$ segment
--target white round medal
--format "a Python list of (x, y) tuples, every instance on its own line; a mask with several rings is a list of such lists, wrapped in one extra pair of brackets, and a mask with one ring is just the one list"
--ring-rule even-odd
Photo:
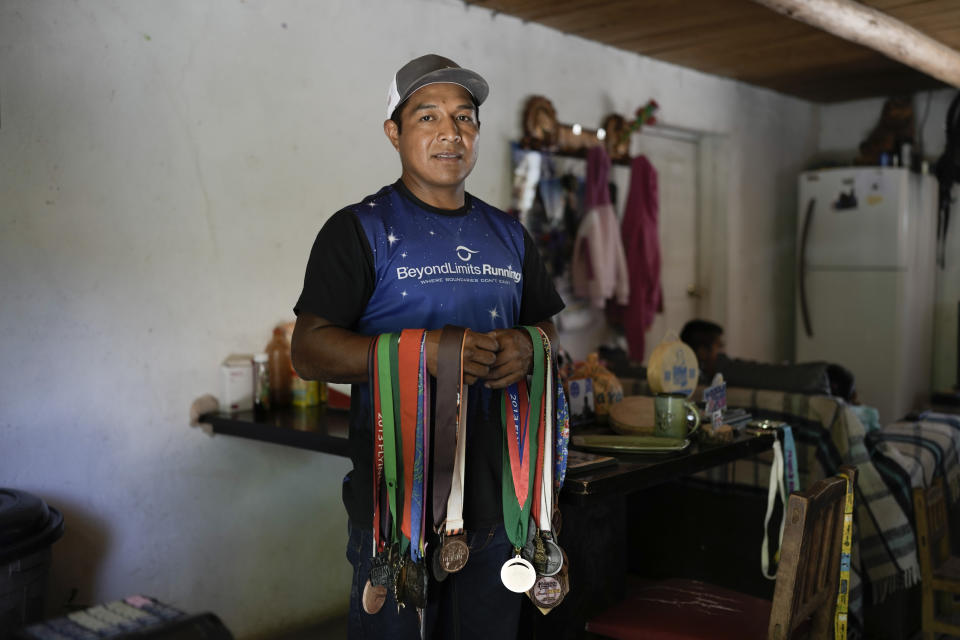
[(524, 593), (534, 586), (536, 579), (536, 572), (531, 563), (519, 556), (520, 555), (510, 558), (504, 563), (501, 569), (501, 579), (505, 587), (511, 591), (517, 593)]

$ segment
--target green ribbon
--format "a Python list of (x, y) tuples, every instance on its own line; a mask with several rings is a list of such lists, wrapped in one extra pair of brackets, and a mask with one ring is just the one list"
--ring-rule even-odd
[(399, 531), (402, 512), (398, 511), (398, 504), (402, 505), (402, 461), (397, 454), (401, 446), (401, 434), (397, 431), (395, 407), (399, 408), (398, 391), (393, 383), (396, 378), (397, 357), (399, 333), (388, 333), (382, 335), (377, 345), (377, 372), (379, 380), (380, 401), (383, 424), (384, 452), (384, 471), (391, 514), (391, 543), (396, 544), (402, 536)]
[[(533, 368), (528, 415), (527, 449), (526, 454), (530, 460), (529, 469), (528, 490), (525, 503), (521, 507), (516, 498), (516, 492), (513, 482), (507, 438), (516, 436), (509, 428), (506, 413), (506, 402), (510, 399), (504, 397), (500, 403), (503, 429), (502, 452), (502, 501), (505, 531), (515, 549), (520, 549), (526, 544), (532, 498), (534, 490), (536, 463), (539, 441), (540, 416), (546, 373), (543, 344), (539, 331), (534, 326), (522, 326), (530, 335), (533, 347)], [(502, 394), (507, 395), (505, 389)]]

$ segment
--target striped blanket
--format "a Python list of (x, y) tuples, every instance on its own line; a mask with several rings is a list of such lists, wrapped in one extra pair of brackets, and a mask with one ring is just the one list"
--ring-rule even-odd
[[(854, 540), (852, 556), (850, 603), (850, 638), (862, 634), (863, 598), (866, 590), (874, 603), (882, 602), (890, 593), (917, 584), (920, 576), (912, 524), (912, 512), (891, 489), (891, 484), (909, 493), (909, 476), (899, 464), (904, 462), (900, 452), (889, 443), (879, 440), (872, 443), (872, 449), (883, 457), (883, 465), (876, 465), (865, 441), (865, 430), (854, 412), (841, 401), (829, 396), (814, 396), (773, 391), (732, 388), (727, 390), (727, 406), (747, 408), (755, 417), (782, 420), (791, 426), (797, 447), (797, 458), (801, 490), (820, 479), (836, 474), (841, 464), (852, 464), (858, 468), (858, 484), (855, 497)], [(706, 472), (702, 476), (716, 482), (768, 486), (772, 454), (767, 453)]]
[(949, 505), (954, 506), (960, 498), (960, 416), (927, 411), (885, 426), (882, 430), (869, 434), (867, 440), (869, 449), (876, 442), (886, 442), (895, 449), (900, 458), (897, 462), (904, 470), (909, 478), (909, 487), (928, 487), (935, 477), (943, 477)]

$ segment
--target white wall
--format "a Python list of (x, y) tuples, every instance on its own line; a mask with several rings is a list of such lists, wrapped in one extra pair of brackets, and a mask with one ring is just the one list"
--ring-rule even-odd
[(0, 484), (35, 492), (65, 513), (68, 533), (55, 547), (49, 608), (56, 614), (75, 588), (75, 603), (95, 603), (140, 591), (186, 608), (217, 611), (240, 637), (251, 637), (335, 615), (346, 607), (349, 572), (343, 554), (345, 519), (339, 495), (345, 459), (225, 437), (210, 438), (187, 424), (187, 409), (195, 396), (218, 389), (218, 363), (229, 353), (262, 349), (275, 322), (291, 318), (312, 236), (330, 213), (395, 179), (399, 165), (381, 131), (388, 76), (407, 59), (433, 50), (484, 73), (493, 91), (483, 107), (482, 157), (467, 188), (497, 206), (509, 203), (509, 140), (519, 136), (519, 113), (527, 95), (549, 95), (563, 121), (596, 122), (610, 110), (627, 114), (654, 96), (666, 123), (729, 136), (726, 248), (732, 257), (728, 282), (728, 343), (746, 357), (782, 358), (792, 345), (794, 177), (816, 146), (816, 109), (808, 103), (622, 52), (451, 0), (258, 2), (8, 0), (0, 5), (0, 375)]
[[(819, 155), (850, 163), (857, 154), (860, 143), (864, 141), (878, 123), (885, 98), (873, 98), (821, 106), (818, 146)], [(917, 142), (922, 142), (925, 157), (930, 161), (931, 170), (936, 159), (942, 154), (945, 143), (945, 118), (950, 102), (956, 94), (955, 90), (943, 89), (916, 93), (913, 98), (913, 104)]]

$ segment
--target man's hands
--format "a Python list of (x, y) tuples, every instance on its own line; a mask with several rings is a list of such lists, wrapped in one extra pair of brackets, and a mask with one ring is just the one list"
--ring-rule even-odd
[[(515, 329), (502, 329), (484, 333), (469, 331), (465, 334), (463, 361), (465, 383), (472, 384), (479, 379), (485, 379), (487, 388), (504, 388), (523, 378), (531, 371), (533, 349), (529, 333)], [(437, 377), (438, 350), (441, 330), (428, 331), (426, 342), (426, 354), (428, 371), (432, 376)]]
[[(488, 334), (467, 331), (464, 339), (463, 360), (464, 380), (465, 384), (472, 384), (478, 379), (484, 378), (488, 375), (490, 367), (496, 360), (496, 353), (499, 348), (498, 342)], [(428, 372), (435, 378), (438, 374), (438, 355), (440, 338), (442, 330), (432, 330), (427, 332), (425, 347)]]
[[(348, 383), (362, 383), (368, 380), (368, 352), (372, 338), (338, 326), (322, 317), (304, 311), (298, 315), (292, 342), (293, 366), (303, 379)], [(464, 380), (468, 385), (483, 379), (488, 388), (498, 389), (507, 387), (532, 372), (533, 348), (528, 331), (515, 329), (500, 329), (485, 333), (468, 331), (465, 338), (464, 351)], [(426, 344), (426, 358), (429, 373), (436, 377), (441, 330), (427, 331)], [(556, 330), (551, 321), (543, 321), (535, 324), (546, 333), (552, 344), (557, 345)]]
[(533, 346), (528, 332), (516, 329), (502, 329), (493, 331), (486, 335), (493, 337), (498, 343), (499, 347), (496, 358), (487, 376), (486, 387), (495, 389), (504, 388), (524, 378), (532, 369)]

